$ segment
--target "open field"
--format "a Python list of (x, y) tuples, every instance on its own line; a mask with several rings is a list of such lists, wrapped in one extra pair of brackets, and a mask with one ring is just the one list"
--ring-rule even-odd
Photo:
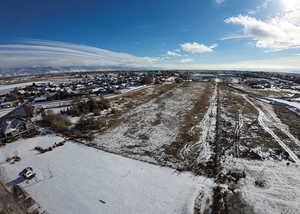
[[(295, 153), (299, 155), (299, 140), (293, 135), (297, 132), (291, 133), (286, 124), (282, 123), (276, 114), (280, 112), (278, 111), (275, 114), (274, 109), (276, 107), (247, 95), (246, 93), (242, 93), (227, 86), (226, 90), (225, 97), (231, 94), (228, 102), (236, 102), (236, 105), (229, 104), (224, 101), (222, 102), (225, 107), (223, 116), (225, 121), (234, 121), (230, 123), (242, 123), (241, 127), (238, 130), (238, 137), (236, 140), (240, 143), (237, 145), (239, 148), (239, 154), (236, 154), (236, 157), (243, 157), (263, 159), (278, 159), (276, 160), (286, 159), (290, 156), (296, 156)], [(229, 132), (234, 133), (234, 127), (227, 122), (227, 128)], [(296, 115), (291, 111), (282, 109), (287, 115)], [(236, 112), (235, 109), (239, 109), (239, 112)], [(297, 116), (293, 119), (297, 120)], [(232, 136), (233, 140), (236, 137)], [(290, 155), (286, 156), (288, 152)]]
[(244, 97), (244, 95), (225, 85), (222, 85), (220, 90), (221, 108), (221, 126), (222, 144), (223, 154), (231, 155), (238, 156), (246, 158), (260, 158), (259, 153), (261, 153), (261, 149), (267, 151), (271, 148), (276, 149), (281, 149), (272, 138), (269, 138), (269, 134), (260, 128), (258, 121), (258, 111), (251, 105), (247, 101)]
[[(287, 161), (254, 161), (239, 159), (230, 159), (230, 157), (224, 165), (228, 170), (237, 169), (244, 171), (247, 175), (245, 179), (242, 179), (238, 182), (239, 190), (231, 195), (238, 195), (251, 206), (251, 212), (245, 207), (239, 207), (240, 209), (238, 213), (263, 213), (267, 214), (280, 213), (287, 213), (296, 214), (300, 212), (300, 205), (299, 201), (300, 195), (300, 175), (299, 166), (295, 164), (287, 165)], [(258, 186), (256, 182), (262, 182), (264, 186)]]
[[(64, 146), (57, 148), (50, 152), (40, 154), (32, 148), (38, 145), (41, 146), (48, 146), (64, 139), (54, 136), (43, 136), (27, 140), (20, 140), (9, 145), (1, 149), (0, 152), (2, 159), (1, 165), (2, 171), (5, 170), (5, 177), (7, 182), (16, 184), (17, 183), (26, 191), (45, 209), (51, 213), (95, 213), (96, 210), (101, 213), (180, 213), (193, 214), (194, 200), (201, 190), (204, 191), (213, 185), (213, 181), (204, 177), (196, 177), (189, 173), (176, 174), (172, 169), (164, 168), (114, 155), (81, 145), (70, 142), (66, 142)], [(33, 167), (37, 174), (33, 180), (29, 181), (25, 181), (19, 178), (18, 173), (24, 168), (29, 166)], [(14, 164), (5, 163), (5, 157), (15, 153), (21, 157), (21, 161)]]
[[(194, 141), (198, 139), (198, 135), (189, 134), (191, 130), (202, 118), (207, 109), (209, 97), (212, 92), (212, 88), (206, 83), (185, 83), (171, 89), (135, 108), (131, 109), (121, 117), (121, 121), (119, 125), (97, 136), (94, 143), (104, 149), (155, 163), (159, 163), (163, 165), (171, 165), (175, 166), (178, 162), (180, 149), (187, 143)], [(177, 149), (175, 143), (179, 145)]]
[[(91, 139), (65, 135), (46, 135), (17, 141), (0, 148), (1, 178), (5, 180), (8, 186), (18, 184), (36, 200), (48, 213), (92, 213), (96, 210), (105, 213), (188, 213), (199, 214), (216, 213), (220, 214), (245, 213), (249, 214), (260, 213), (299, 213), (299, 207), (297, 202), (300, 177), (298, 167), (300, 155), (299, 115), (286, 108), (261, 101), (261, 96), (282, 97), (284, 93), (249, 89), (243, 85), (236, 85), (218, 82), (192, 82), (185, 81), (177, 83), (154, 84), (107, 98), (113, 113), (105, 114), (88, 113), (81, 116), (96, 119), (102, 123), (99, 128), (83, 130), (80, 134), (96, 137)], [(35, 178), (29, 181), (22, 180), (17, 174), (26, 166), (32, 166), (37, 174)], [(64, 141), (64, 146), (54, 147), (51, 151), (41, 154), (33, 148), (37, 146), (47, 148)], [(8, 157), (18, 155), (22, 160), (12, 164), (7, 162)], [(68, 115), (71, 120), (73, 130), (80, 118)], [(62, 108), (55, 108), (54, 112), (59, 113)], [(286, 187), (286, 192), (281, 193)]]

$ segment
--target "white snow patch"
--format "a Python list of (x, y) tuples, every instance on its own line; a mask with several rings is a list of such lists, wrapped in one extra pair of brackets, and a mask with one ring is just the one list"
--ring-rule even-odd
[(38, 154), (31, 149), (37, 144), (41, 144), (49, 141), (53, 138), (52, 144), (60, 138), (52, 136), (43, 136), (25, 140), (21, 140), (1, 148), (0, 153), (2, 157), (16, 150), (22, 159), (13, 165), (6, 163), (2, 163), (1, 167), (5, 169), (8, 182), (17, 178), (20, 171), (27, 166), (31, 166), (37, 174), (35, 178), (29, 182), (22, 182), (20, 185), (44, 208), (50, 213), (79, 214), (99, 213), (112, 214), (121, 213), (125, 214), (140, 213), (148, 214), (157, 213), (171, 214), (178, 213), (193, 213), (193, 209), (194, 201), (202, 188), (214, 185), (212, 180), (204, 177), (196, 177), (189, 173), (182, 173), (178, 174), (173, 170), (122, 157), (70, 142), (49, 152), (42, 154)]
[[(286, 162), (264, 161), (250, 161), (242, 159), (233, 159), (228, 165), (229, 168), (235, 167), (246, 171), (246, 178), (241, 180), (241, 190), (243, 198), (248, 204), (254, 208), (255, 213), (262, 213), (266, 214), (283, 213), (296, 214), (300, 213), (300, 173), (299, 166), (295, 164), (286, 165)], [(266, 187), (261, 188), (255, 185), (255, 180), (262, 180), (262, 179), (266, 181)]]
[(280, 103), (284, 103), (299, 109), (300, 111), (300, 103), (298, 102), (291, 102), (286, 100), (280, 99), (268, 98), (275, 101), (276, 101)]

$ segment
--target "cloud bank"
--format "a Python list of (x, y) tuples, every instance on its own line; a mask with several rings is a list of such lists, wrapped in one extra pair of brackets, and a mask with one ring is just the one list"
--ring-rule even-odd
[(116, 52), (84, 45), (77, 45), (69, 43), (51, 41), (29, 40), (18, 44), (0, 45), (0, 66), (2, 69), (9, 68), (39, 67), (51, 66), (55, 67), (78, 66), (124, 66), (128, 67), (151, 66), (156, 59), (148, 57), (137, 57), (129, 54)]

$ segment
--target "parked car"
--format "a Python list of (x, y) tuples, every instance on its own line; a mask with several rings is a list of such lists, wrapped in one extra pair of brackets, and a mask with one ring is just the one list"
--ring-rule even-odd
[(36, 175), (33, 170), (32, 167), (26, 167), (26, 168), (22, 170), (19, 174), (21, 176), (25, 178), (26, 179), (32, 179)]

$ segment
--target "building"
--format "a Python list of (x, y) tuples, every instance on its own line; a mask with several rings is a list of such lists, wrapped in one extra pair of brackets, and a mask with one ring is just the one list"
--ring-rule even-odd
[(14, 137), (18, 136), (24, 132), (29, 131), (27, 130), (32, 130), (34, 127), (31, 121), (26, 119), (18, 118), (9, 118), (2, 121), (0, 125), (0, 134), (2, 137), (3, 138), (7, 138)]

